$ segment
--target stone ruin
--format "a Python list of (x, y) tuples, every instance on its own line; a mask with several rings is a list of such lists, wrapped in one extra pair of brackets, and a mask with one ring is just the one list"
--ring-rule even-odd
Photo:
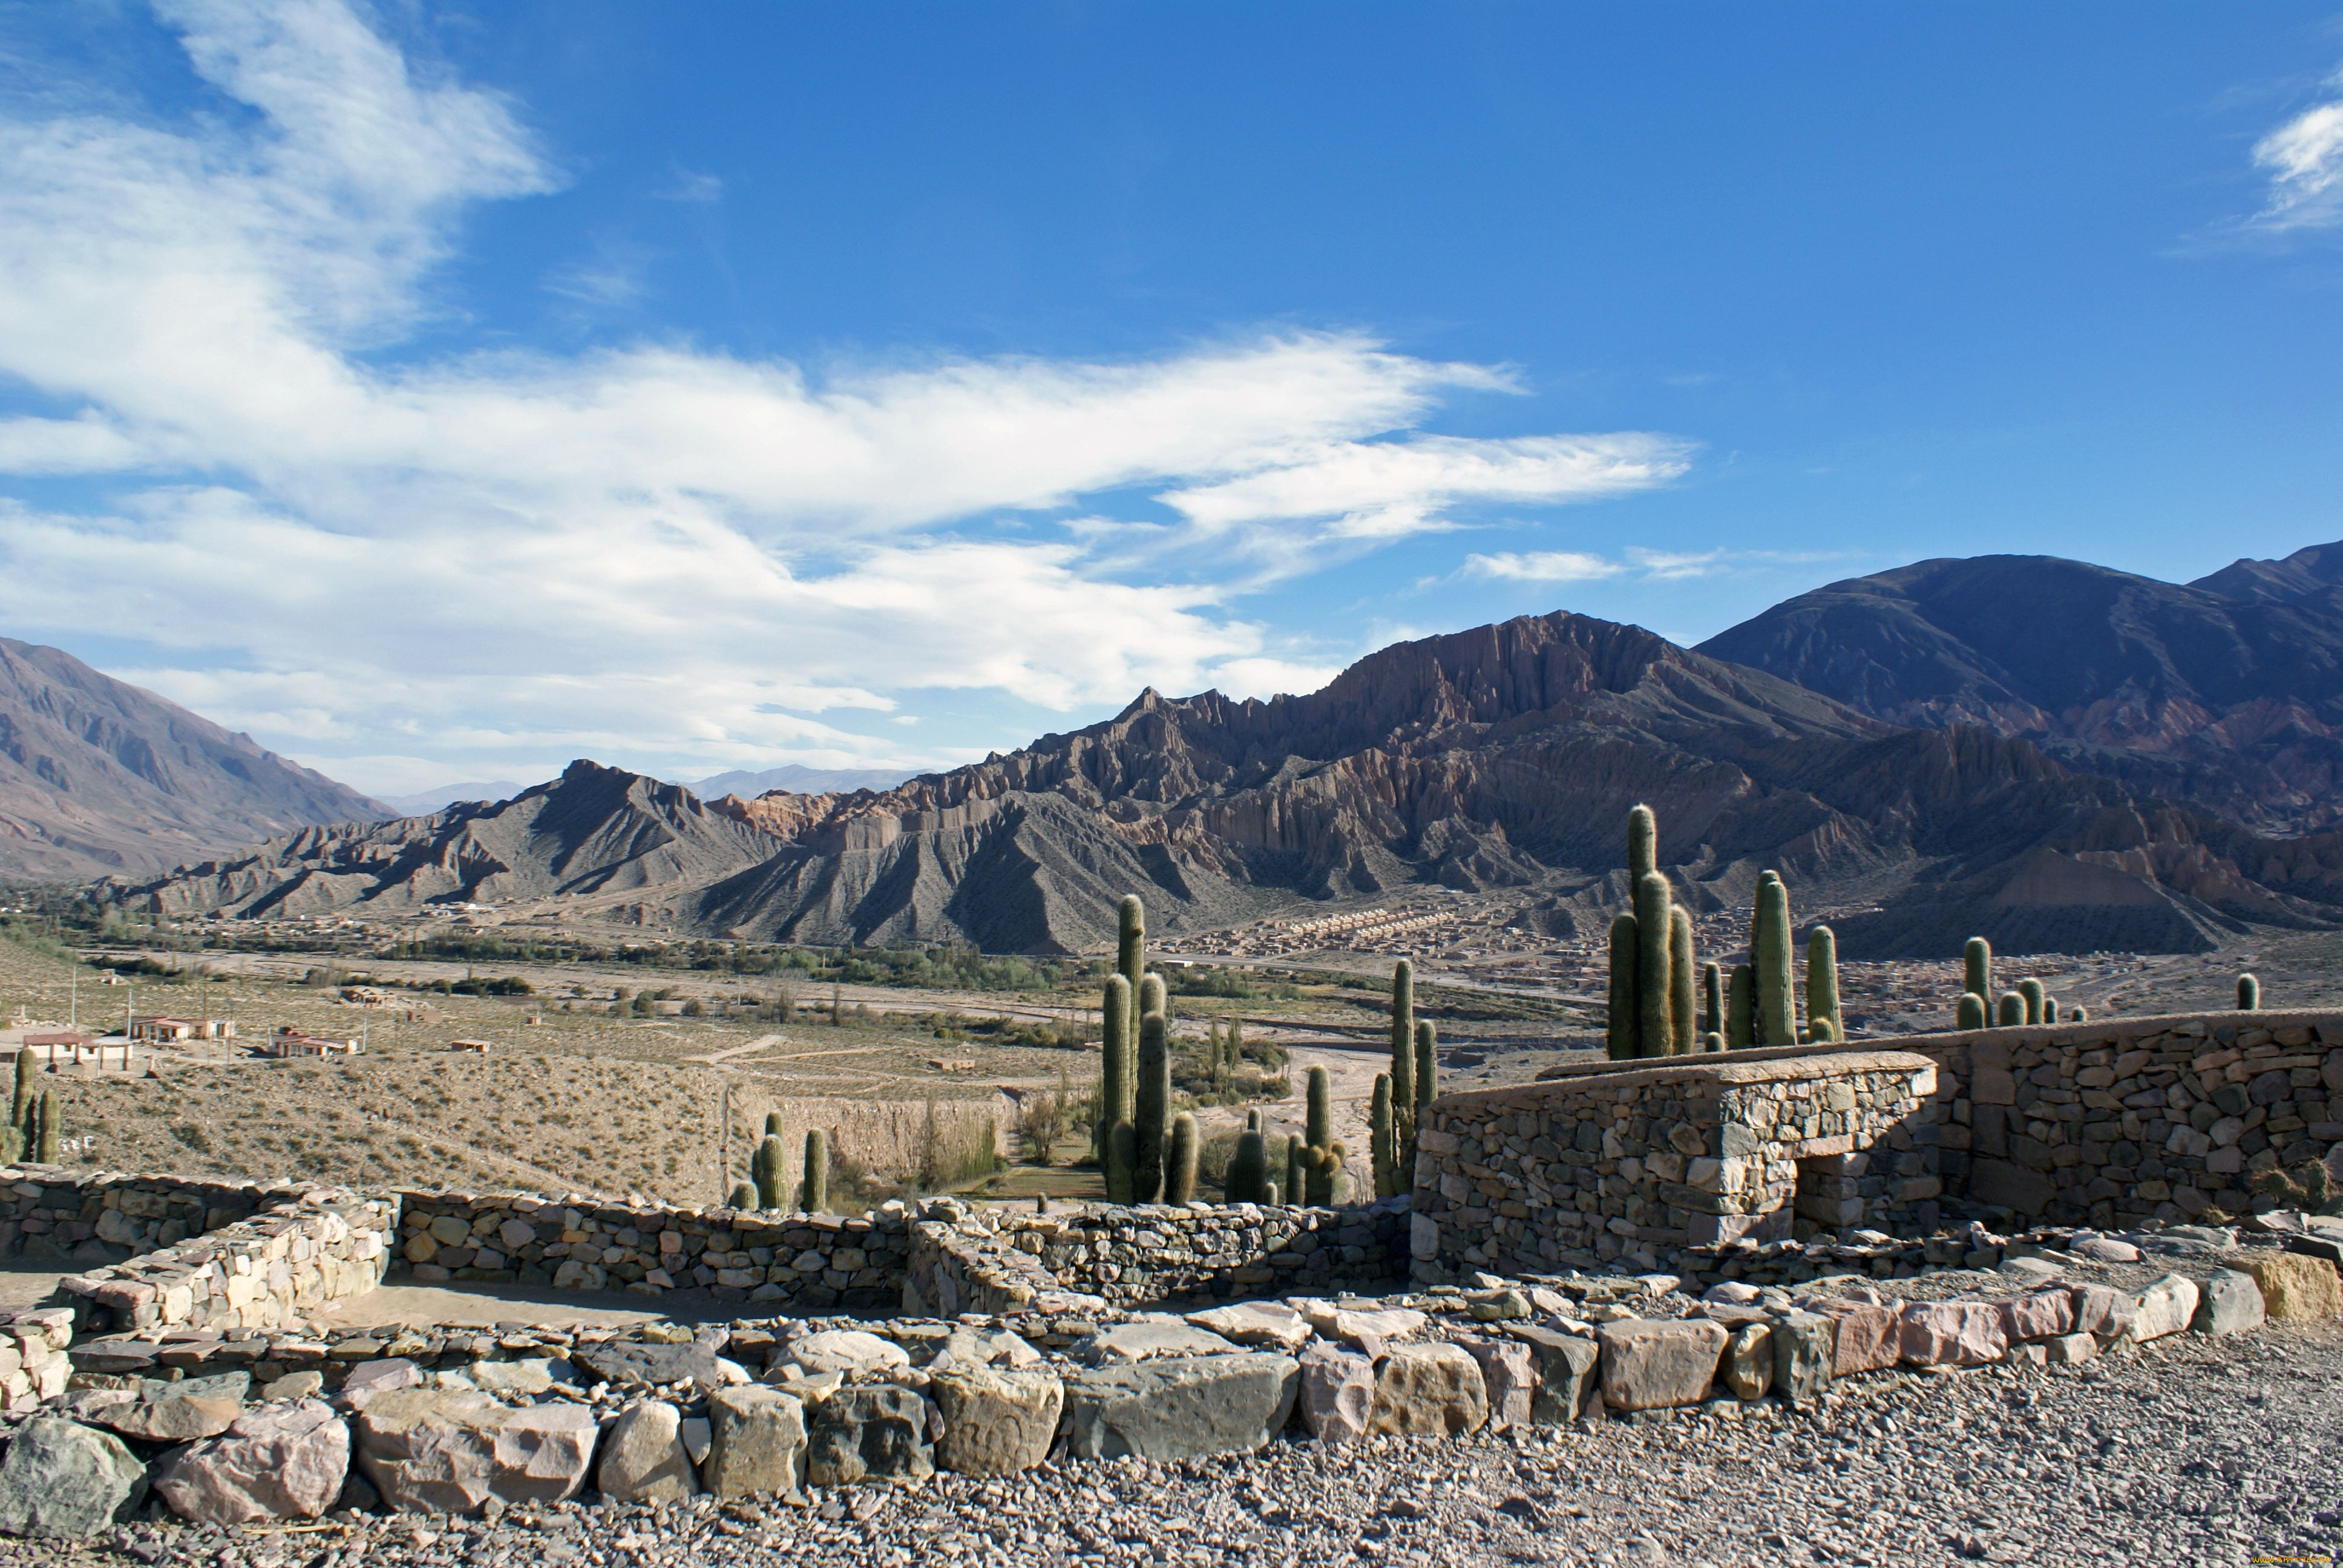
[[(2264, 1212), (2258, 1232), (2215, 1223), (2278, 1207), (2255, 1179), (2332, 1157), (2343, 1134), (2343, 1014), (2228, 1013), (1910, 1037), (1885, 1048), (1813, 1047), (1554, 1069), (1535, 1084), (1443, 1096), (1423, 1119), (1413, 1194), (1354, 1209), (1073, 1206), (1045, 1214), (933, 1200), (844, 1218), (412, 1190), (383, 1193), (16, 1168), (0, 1201), (0, 1246), (21, 1256), (89, 1261), (49, 1306), (0, 1314), (0, 1412), (13, 1435), (0, 1471), (0, 1531), (86, 1534), (150, 1485), (184, 1518), (303, 1518), (351, 1503), (457, 1514), (560, 1502), (592, 1485), (612, 1499), (774, 1495), (954, 1470), (990, 1474), (1121, 1452), (1165, 1459), (1257, 1449), (1282, 1437), (1453, 1436), (1772, 1398), (1811, 1408), (1840, 1380), (1908, 1366), (2066, 1366), (2184, 1332), (2247, 1332), (2268, 1318), (2333, 1321), (2343, 1309), (2343, 1222)], [(739, 1306), (729, 1324), (317, 1332), (315, 1314), (390, 1277), (661, 1296), (689, 1289)], [(1966, 1269), (1953, 1298), (1897, 1300), (1893, 1282)]]

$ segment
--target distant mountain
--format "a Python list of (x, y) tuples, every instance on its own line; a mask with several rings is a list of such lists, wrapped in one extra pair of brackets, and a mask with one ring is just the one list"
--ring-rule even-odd
[(104, 675), (61, 650), (0, 638), (0, 874), (74, 881), (111, 874), (147, 877), (197, 858), (281, 835), (310, 824), (389, 816), (383, 805), (151, 693)]
[(1624, 816), (1640, 799), (1659, 811), (1662, 855), (1686, 901), (1704, 910), (1746, 907), (1759, 870), (1780, 869), (1804, 918), (1830, 917), (1849, 956), (1946, 955), (1975, 932), (2006, 950), (2201, 950), (2246, 921), (2323, 927), (2343, 912), (2343, 835), (2272, 841), (2209, 814), (2144, 802), (2117, 779), (2075, 775), (2029, 743), (1971, 723), (1904, 729), (1778, 677), (1676, 647), (1643, 629), (1557, 613), (1391, 647), (1363, 659), (1318, 693), (1264, 701), (1143, 693), (1115, 719), (886, 790), (701, 800), (687, 790), (584, 761), (508, 803), (453, 807), (427, 819), (303, 832), (249, 854), (114, 891), (122, 901), (167, 913), (401, 909), (433, 900), (566, 897), (574, 914), (743, 938), (815, 942), (969, 941), (993, 951), (1091, 950), (1111, 940), (1116, 899), (1141, 890), (1154, 930), (1170, 936), (1413, 884), (1525, 890), (1531, 920), (1551, 933), (1597, 938), (1624, 897)]
[(728, 794), (751, 798), (776, 790), (804, 794), (851, 791), (865, 789), (878, 790), (892, 788), (911, 775), (901, 769), (821, 769), (789, 763), (770, 769), (729, 771), (688, 783), (687, 787), (704, 799), (713, 799)]
[(2230, 566), (2193, 582), (2190, 587), (2247, 603), (2285, 605), (2343, 616), (2343, 543), (2308, 547), (2280, 560), (2238, 559)]
[(2329, 546), (2276, 562), (2242, 562), (2186, 588), (2059, 558), (2006, 556), (1931, 560), (1804, 593), (1700, 644), (1700, 652), (1785, 678), (1889, 723), (1926, 728), (1968, 724), (2035, 741), (2067, 766), (2119, 779), (2140, 794), (2184, 801), (2269, 831), (2296, 832), (2343, 823), (2343, 617), (2321, 599), (2343, 558), (2343, 546)]
[(515, 781), (502, 780), (445, 785), (417, 793), (379, 797), (397, 817), (430, 815), (457, 801), (499, 801), (519, 794), (528, 786)]

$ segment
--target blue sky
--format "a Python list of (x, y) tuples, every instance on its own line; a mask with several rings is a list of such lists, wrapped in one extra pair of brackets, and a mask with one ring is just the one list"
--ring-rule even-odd
[(940, 766), (1110, 714), (1139, 688), (1298, 690), (1393, 638), (1564, 607), (1697, 640), (1803, 588), (1935, 555), (2041, 550), (2174, 578), (2339, 537), (2343, 13), (2318, 6), (829, 6), (75, 0), (0, 7), (0, 633), (60, 645), (361, 787), (393, 793), (459, 779), (540, 777), (578, 754), (684, 778), (739, 766)]

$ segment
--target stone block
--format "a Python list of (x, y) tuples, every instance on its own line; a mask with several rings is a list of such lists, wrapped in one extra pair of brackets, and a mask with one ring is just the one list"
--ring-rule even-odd
[(1828, 1388), (1834, 1375), (1839, 1320), (1825, 1314), (1794, 1310), (1773, 1322), (1770, 1341), (1775, 1359), (1772, 1383), (1794, 1406), (1804, 1407), (1814, 1402)]
[(1479, 1365), (1488, 1408), (1486, 1429), (1493, 1432), (1526, 1428), (1533, 1422), (1533, 1404), (1541, 1382), (1531, 1347), (1508, 1338), (1501, 1341), (1472, 1341), (1463, 1346)]
[(683, 1416), (677, 1404), (656, 1400), (639, 1402), (623, 1412), (603, 1437), (596, 1484), (604, 1496), (621, 1503), (665, 1503), (688, 1498), (699, 1491), (699, 1475), (682, 1435)]
[(1266, 1445), (1285, 1425), (1296, 1396), (1300, 1371), (1294, 1359), (1271, 1352), (1245, 1352), (1232, 1354), (1163, 1358), (1137, 1364), (1109, 1365), (1083, 1371), (1065, 1382), (1065, 1424), (1070, 1455), (1079, 1458), (1111, 1458), (1127, 1454), (1148, 1459), (1172, 1459), (1255, 1451)]
[(2195, 1331), (2217, 1338), (2261, 1328), (2266, 1317), (2264, 1302), (2256, 1281), (2247, 1272), (2230, 1269), (2216, 1270), (2203, 1288), (2190, 1325)]
[(1748, 1402), (1762, 1399), (1772, 1386), (1774, 1367), (1774, 1353), (1770, 1323), (1749, 1322), (1731, 1331), (1722, 1365), (1721, 1379), (1736, 1398)]
[(1186, 1322), (1136, 1320), (1101, 1330), (1077, 1343), (1071, 1352), (1075, 1359), (1089, 1365), (1128, 1364), (1161, 1357), (1176, 1356), (1189, 1357), (1237, 1351), (1239, 1347), (1221, 1335)]
[(193, 1443), (166, 1462), (155, 1477), (155, 1490), (176, 1514), (192, 1522), (223, 1526), (272, 1520), (313, 1519), (321, 1516), (340, 1495), (347, 1477), (351, 1453), (350, 1431), (337, 1413), (321, 1400), (306, 1400), (265, 1405), (241, 1413), (223, 1435)]
[(493, 1496), (508, 1505), (564, 1502), (582, 1488), (591, 1463), (599, 1428), (590, 1409), (567, 1402), (518, 1408), (501, 1404), (485, 1393), (461, 1390), (401, 1389), (377, 1393), (353, 1419), (358, 1465), (387, 1503), (397, 1511), (476, 1515)]
[(1510, 1324), (1505, 1332), (1532, 1349), (1538, 1364), (1539, 1386), (1532, 1403), (1532, 1422), (1540, 1424), (1567, 1424), (1586, 1413), (1592, 1402), (1599, 1396), (1600, 1350), (1594, 1340), (1534, 1325)]
[(2042, 1341), (2071, 1332), (2074, 1325), (2074, 1303), (2071, 1292), (2062, 1290), (2036, 1292), (2001, 1303), (2005, 1334), (2013, 1342)]
[(1302, 1312), (1282, 1302), (1239, 1302), (1186, 1315), (1190, 1324), (1238, 1345), (1270, 1346), (1290, 1352), (1297, 1352), (1312, 1338), (1315, 1332), (1309, 1319)]
[(2099, 1342), (2097, 1337), (2087, 1332), (2075, 1332), (2059, 1336), (2044, 1342), (2042, 1346), (2047, 1363), (2056, 1365), (2078, 1364), (2096, 1359), (2099, 1353)]
[(2128, 1332), (2134, 1341), (2143, 1342), (2186, 1330), (2194, 1319), (2200, 1293), (2196, 1282), (2177, 1273), (2168, 1273), (2155, 1281), (2142, 1292)]
[(2279, 1321), (2330, 1322), (2343, 1314), (2343, 1282), (2334, 1265), (2324, 1259), (2291, 1251), (2251, 1254), (2243, 1264), (2245, 1271), (2253, 1278), (2263, 1298), (2267, 1317)]
[(148, 1490), (146, 1468), (116, 1436), (56, 1417), (37, 1416), (15, 1430), (0, 1470), (0, 1533), (45, 1540), (83, 1539), (134, 1514)]
[(2003, 1310), (1999, 1303), (1967, 1302), (1915, 1302), (1905, 1304), (1900, 1314), (1899, 1351), (1904, 1362), (1920, 1366), (1983, 1364), (2002, 1360), (2007, 1347)]
[(1676, 1407), (1702, 1402), (1707, 1398), (1729, 1336), (1722, 1325), (1704, 1318), (1682, 1320), (1624, 1320), (1603, 1324), (1597, 1329), (1604, 1399), (1610, 1408), (1625, 1411)]
[(937, 1459), (944, 1468), (959, 1473), (1000, 1476), (1028, 1470), (1045, 1460), (1060, 1423), (1064, 1392), (1057, 1373), (1044, 1370), (996, 1370), (990, 1367), (966, 1367), (936, 1375), (929, 1389), (942, 1420), (936, 1445)]
[(239, 1372), (212, 1377), (186, 1379), (176, 1383), (145, 1379), (138, 1386), (136, 1397), (93, 1412), (90, 1419), (120, 1435), (146, 1442), (184, 1442), (225, 1433), (244, 1412), (250, 1374)]
[(1299, 1402), (1304, 1424), (1315, 1440), (1331, 1444), (1353, 1441), (1367, 1433), (1376, 1382), (1375, 1367), (1369, 1355), (1322, 1342), (1307, 1348), (1300, 1358)]
[(2056, 1196), (2056, 1183), (2048, 1174), (2003, 1160), (1978, 1157), (1972, 1162), (1969, 1184), (1969, 1197), (1977, 1202), (2002, 1205), (2029, 1218), (2040, 1218)]
[(799, 1502), (807, 1472), (807, 1431), (801, 1402), (775, 1389), (760, 1386), (722, 1388), (709, 1396), (709, 1446), (702, 1475), (708, 1490), (723, 1498), (771, 1495)]
[(900, 1384), (879, 1383), (840, 1388), (810, 1402), (808, 1412), (807, 1479), (811, 1484), (828, 1487), (873, 1482), (904, 1483), (923, 1480), (934, 1473), (933, 1454), (927, 1439), (924, 1401), (918, 1391)]
[(1812, 1297), (1803, 1303), (1809, 1311), (1835, 1319), (1836, 1330), (1831, 1374), (1835, 1379), (1894, 1367), (1901, 1358), (1901, 1324), (1896, 1309), (1883, 1305), (1844, 1298)]
[(1385, 1356), (1377, 1367), (1375, 1391), (1369, 1419), (1369, 1430), (1381, 1434), (1409, 1436), (1452, 1436), (1480, 1428), (1489, 1414), (1487, 1392), (1478, 1362), (1462, 1347), (1445, 1342), (1400, 1346)]

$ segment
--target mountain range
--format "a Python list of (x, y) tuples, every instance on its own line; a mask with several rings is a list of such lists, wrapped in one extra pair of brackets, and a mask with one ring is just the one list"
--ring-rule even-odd
[(1658, 810), (1663, 862), (1694, 909), (1745, 908), (1760, 869), (1780, 869), (1805, 914), (1827, 914), (1850, 956), (1941, 954), (1977, 932), (2008, 950), (2199, 950), (2251, 924), (2325, 927), (2343, 920), (2343, 849), (2329, 777), (2343, 671), (2342, 546), (2245, 562), (2185, 588), (2048, 557), (1933, 561), (1817, 588), (1688, 650), (1639, 628), (1559, 612), (1397, 645), (1367, 656), (1318, 693), (1262, 700), (1144, 692), (1115, 718), (958, 769), (878, 787), (715, 798), (586, 760), (508, 800), (462, 802), (411, 820), (312, 827), (160, 877), (115, 879), (106, 896), (172, 914), (407, 910), (435, 900), (562, 898), (572, 915), (783, 942), (970, 941), (989, 950), (1078, 951), (1109, 938), (1119, 895), (1140, 889), (1164, 935), (1221, 927), (1314, 900), (1378, 895), (1411, 885), (1513, 890), (1549, 935), (1595, 935), (1624, 897), (1622, 820), (1638, 799)]
[(385, 806), (149, 692), (100, 673), (59, 649), (0, 638), (0, 872), (35, 879), (78, 881), (110, 874), (152, 877), (199, 857), (280, 837), (307, 825), (389, 815)]

